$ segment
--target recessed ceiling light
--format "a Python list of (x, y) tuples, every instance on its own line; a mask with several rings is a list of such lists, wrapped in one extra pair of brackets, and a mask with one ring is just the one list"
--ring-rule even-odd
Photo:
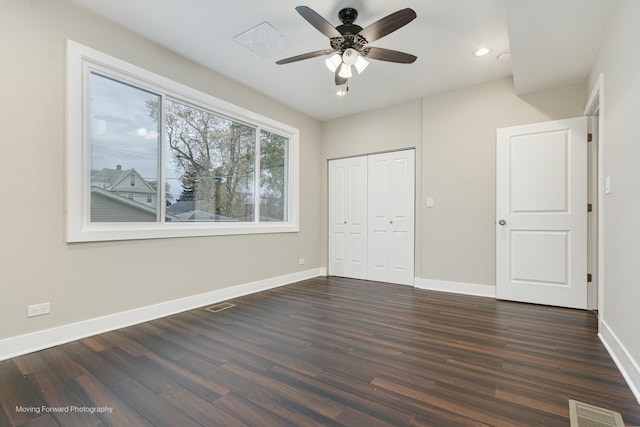
[(480, 57), (485, 56), (491, 52), (491, 50), (490, 48), (482, 47), (483, 48), (479, 48), (473, 51), (473, 56), (478, 57)]

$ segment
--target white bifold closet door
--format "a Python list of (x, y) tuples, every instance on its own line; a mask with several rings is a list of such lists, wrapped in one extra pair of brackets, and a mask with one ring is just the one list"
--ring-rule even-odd
[(387, 282), (414, 285), (414, 227), (415, 171), (414, 150), (376, 154), (368, 157), (368, 279)]
[(366, 279), (367, 274), (367, 160), (365, 156), (335, 160), (329, 161), (329, 275)]
[(329, 274), (333, 275), (410, 285), (414, 284), (414, 250), (415, 170), (414, 149), (329, 161)]

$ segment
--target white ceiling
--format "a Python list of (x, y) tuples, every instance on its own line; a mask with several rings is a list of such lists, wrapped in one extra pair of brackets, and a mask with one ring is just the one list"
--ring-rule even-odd
[[(127, 28), (177, 53), (270, 96), (321, 121), (402, 103), (437, 93), (468, 86), (513, 74), (517, 93), (524, 93), (584, 81), (597, 51), (598, 41), (618, 0), (406, 0), (402, 2), (383, 0), (305, 0), (280, 0), (276, 3), (262, 0), (69, 0)], [(350, 93), (343, 97), (336, 96), (333, 74), (324, 66), (324, 56), (285, 65), (276, 65), (275, 60), (330, 47), (328, 39), (303, 19), (294, 9), (300, 5), (309, 6), (334, 25), (339, 25), (338, 11), (344, 7), (355, 7), (359, 13), (356, 24), (364, 27), (397, 10), (410, 6), (418, 17), (408, 25), (370, 45), (412, 53), (419, 58), (412, 65), (373, 61), (365, 71), (349, 80)], [(287, 37), (290, 46), (283, 52), (264, 59), (235, 41), (233, 37), (265, 21)], [(482, 45), (493, 49), (487, 57), (473, 58), (472, 51)], [(511, 50), (511, 61), (499, 62), (496, 55)]]

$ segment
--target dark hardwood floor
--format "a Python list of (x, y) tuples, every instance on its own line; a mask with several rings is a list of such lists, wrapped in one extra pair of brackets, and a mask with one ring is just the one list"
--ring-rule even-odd
[(0, 426), (338, 426), (569, 426), (569, 398), (619, 411), (628, 425), (640, 425), (640, 407), (596, 335), (596, 318), (587, 312), (419, 290), (410, 287), (346, 279), (321, 277), (229, 301), (237, 306), (217, 313), (198, 309), (0, 362)]

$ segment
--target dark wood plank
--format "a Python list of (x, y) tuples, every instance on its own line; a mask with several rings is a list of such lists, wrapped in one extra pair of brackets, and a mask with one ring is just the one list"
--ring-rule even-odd
[(93, 351), (82, 342), (74, 342), (63, 346), (67, 356), (80, 365), (108, 387), (112, 388), (119, 383), (130, 381), (130, 378), (123, 370), (107, 361), (101, 356), (102, 352), (97, 353)]
[(176, 387), (163, 392), (162, 397), (166, 400), (181, 408), (181, 410), (203, 426), (226, 426), (249, 427), (244, 422), (204, 399), (192, 393), (187, 389)]
[(227, 389), (215, 382), (201, 376), (191, 371), (169, 361), (155, 354), (151, 353), (144, 356), (141, 362), (145, 364), (156, 373), (156, 375), (164, 376), (173, 381), (192, 393), (207, 401), (211, 402), (228, 393)]
[(64, 427), (57, 423), (54, 417), (49, 413), (45, 413), (23, 424), (18, 425), (18, 427)]
[[(182, 409), (170, 403), (162, 397), (152, 392), (136, 381), (132, 380), (118, 384), (114, 386), (114, 392), (129, 405), (134, 408), (146, 420), (155, 427), (172, 427), (176, 426), (187, 427), (195, 427), (200, 425), (197, 421), (185, 414)], [(177, 402), (178, 406), (181, 403)]]
[[(232, 300), (236, 307), (216, 313), (198, 309), (0, 362), (0, 425), (17, 426), (57, 425), (136, 426), (181, 425), (376, 426), (568, 426), (568, 400), (572, 398), (620, 412), (627, 425), (640, 425), (640, 407), (597, 336), (597, 321), (590, 312), (501, 301), (491, 299), (426, 291), (398, 285), (330, 277), (321, 277)], [(113, 407), (113, 414), (75, 415), (64, 419), (58, 414), (17, 412), (15, 406), (78, 405)]]
[(197, 374), (202, 376), (218, 384), (223, 384), (230, 393), (226, 393), (222, 396), (233, 393), (237, 396), (241, 396), (246, 400), (260, 407), (269, 408), (275, 407), (281, 403), (279, 397), (268, 391), (250, 380), (240, 375), (235, 374), (223, 368), (196, 357), (190, 357), (181, 362), (183, 366)]
[(34, 420), (41, 415), (40, 408), (46, 404), (42, 397), (38, 392), (29, 382), (26, 376), (22, 375), (13, 361), (5, 361), (0, 363), (0, 407), (3, 411), (1, 416), (5, 425), (18, 425), (25, 424)]
[(84, 408), (91, 406), (90, 402), (84, 401), (77, 394), (73, 392), (69, 385), (51, 370), (43, 370), (30, 374), (29, 378), (34, 388), (41, 393), (46, 403), (41, 407), (43, 413), (47, 412), (61, 425), (67, 427), (81, 427), (98, 426), (103, 423), (94, 413), (84, 412)]
[(229, 393), (216, 401), (214, 405), (224, 410), (228, 413), (250, 426), (271, 426), (296, 427), (296, 423), (291, 423), (272, 412), (243, 398), (232, 393)]
[(105, 407), (114, 409), (109, 413), (99, 414), (100, 419), (107, 425), (134, 427), (149, 427), (152, 425), (145, 419), (125, 401), (120, 398), (117, 394), (91, 375), (84, 375), (73, 379), (79, 389), (78, 393), (82, 393), (86, 397), (86, 401), (91, 402), (91, 406), (98, 407)]

